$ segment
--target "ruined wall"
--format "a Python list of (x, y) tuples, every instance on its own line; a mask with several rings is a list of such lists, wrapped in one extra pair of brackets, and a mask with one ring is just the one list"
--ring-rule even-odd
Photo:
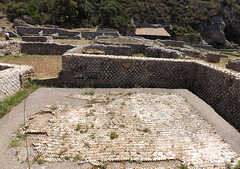
[(19, 42), (11, 41), (7, 41), (5, 42), (0, 42), (0, 57), (6, 55), (6, 54), (10, 54), (14, 55), (15, 54), (20, 53), (21, 49), (21, 46)]
[(9, 64), (0, 63), (0, 101), (3, 101), (3, 99), (10, 96), (14, 94), (18, 91), (23, 87), (25, 82), (30, 79), (33, 74), (33, 67), (29, 66), (21, 66)]
[(215, 67), (210, 65), (196, 64), (195, 79), (191, 91), (202, 99), (215, 109), (218, 114), (220, 115), (237, 129), (240, 131), (240, 72), (239, 74), (229, 70)]
[(236, 71), (240, 72), (240, 59), (229, 59), (228, 61), (228, 65), (227, 63), (226, 68), (231, 69), (235, 71)]
[(32, 54), (47, 55), (61, 55), (63, 54), (70, 49), (71, 49), (77, 46), (62, 44), (54, 43), (50, 43), (32, 42), (22, 42), (21, 45), (21, 52), (24, 53)]
[(62, 56), (62, 67), (63, 69), (61, 79), (64, 85), (69, 86), (75, 86), (79, 87), (83, 86), (98, 87), (134, 87), (139, 86), (143, 87), (164, 88), (184, 88), (189, 90), (196, 94), (210, 105), (222, 116), (240, 131), (240, 74), (234, 74), (234, 72), (223, 68), (219, 68), (207, 63), (197, 61), (170, 59), (146, 58), (138, 58), (122, 56), (90, 55), (78, 54), (71, 54), (69, 53)]
[(39, 27), (31, 27), (17, 26), (17, 34), (21, 36), (23, 36), (25, 34), (37, 34), (41, 31), (43, 31), (43, 34), (53, 34), (58, 33), (60, 37), (61, 36), (64, 36), (73, 37), (79, 34), (80, 32), (75, 31), (71, 31), (57, 28), (58, 29), (53, 28)]

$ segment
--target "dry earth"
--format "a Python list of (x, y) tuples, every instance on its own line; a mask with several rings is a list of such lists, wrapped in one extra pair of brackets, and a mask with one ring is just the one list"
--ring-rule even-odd
[[(76, 99), (85, 100), (85, 106), (51, 105), (42, 109), (42, 111), (32, 116), (28, 121), (25, 127), (21, 128), (22, 132), (26, 135), (26, 139), (31, 148), (30, 155), (31, 160), (54, 162), (72, 161), (77, 165), (85, 165), (86, 168), (92, 165), (110, 168), (177, 168), (180, 164), (184, 163), (191, 168), (224, 168), (231, 165), (230, 162), (234, 159), (235, 162), (239, 160), (240, 156), (234, 152), (228, 144), (215, 132), (214, 128), (201, 117), (181, 95), (169, 93), (120, 93), (96, 94), (89, 92), (79, 94), (72, 94), (65, 97), (72, 99)], [(20, 146), (12, 148), (16, 151), (17, 156), (20, 161), (25, 161), (26, 157), (26, 150), (23, 142)]]

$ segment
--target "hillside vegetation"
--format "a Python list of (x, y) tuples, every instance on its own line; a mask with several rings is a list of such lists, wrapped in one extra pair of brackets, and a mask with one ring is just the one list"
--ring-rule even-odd
[(184, 27), (180, 29), (175, 28), (175, 32), (184, 34), (186, 32), (193, 32), (198, 29), (199, 22), (210, 22), (212, 17), (217, 15), (223, 16), (227, 16), (225, 8), (230, 9), (235, 9), (237, 15), (240, 15), (240, 0), (162, 0), (115, 0), (117, 1), (109, 0), (40, 0), (17, 0), (13, 1), (9, 0), (0, 0), (0, 10), (6, 12), (11, 19), (20, 18), (24, 15), (26, 15), (33, 19), (38, 24), (55, 24), (59, 26), (69, 28), (80, 27), (101, 26), (115, 28), (123, 31), (129, 28), (133, 30), (134, 28), (131, 22), (131, 17), (137, 26), (141, 26), (142, 23), (153, 24), (159, 23), (165, 25), (176, 25)]

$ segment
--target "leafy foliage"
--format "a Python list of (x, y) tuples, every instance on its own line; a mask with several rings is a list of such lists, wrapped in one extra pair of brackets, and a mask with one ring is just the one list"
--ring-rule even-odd
[(13, 18), (20, 17), (23, 15), (27, 15), (41, 24), (56, 24), (63, 27), (75, 27), (84, 26), (83, 22), (86, 22), (90, 25), (96, 26), (99, 25), (101, 26), (119, 29), (125, 28), (132, 28), (130, 18), (132, 18), (138, 23), (163, 23), (167, 25), (171, 24), (174, 25), (180, 25), (186, 28), (187, 31), (191, 30), (185, 27), (189, 25), (193, 30), (197, 30), (200, 22), (210, 22), (212, 17), (218, 15), (226, 15), (224, 12), (224, 8), (228, 8), (236, 10), (238, 15), (240, 12), (240, 1), (236, 0), (158, 0), (104, 0), (28, 0), (17, 0), (13, 1), (9, 0), (0, 0), (0, 9), (9, 13)]

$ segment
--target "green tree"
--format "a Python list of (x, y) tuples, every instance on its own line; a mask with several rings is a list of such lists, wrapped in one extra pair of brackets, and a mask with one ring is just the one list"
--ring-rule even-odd
[(129, 23), (130, 25), (130, 20), (127, 14), (122, 10), (117, 2), (113, 1), (104, 1), (100, 3), (99, 8), (99, 12), (98, 10), (100, 22), (102, 26), (107, 27), (119, 29), (123, 27), (128, 27)]

